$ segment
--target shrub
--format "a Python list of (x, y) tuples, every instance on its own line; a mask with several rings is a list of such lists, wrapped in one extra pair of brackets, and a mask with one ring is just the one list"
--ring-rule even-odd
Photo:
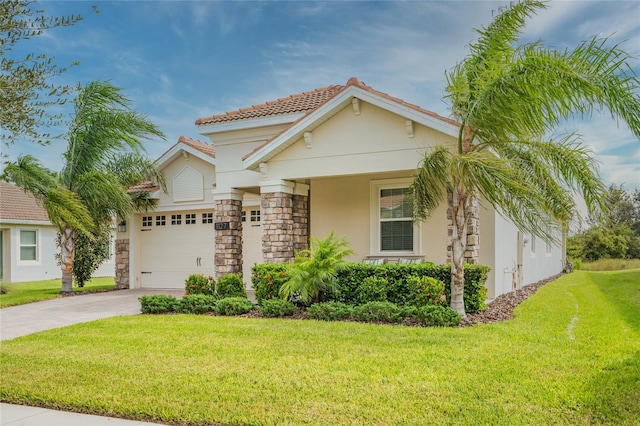
[(348, 319), (353, 315), (353, 308), (345, 303), (339, 302), (325, 302), (311, 305), (307, 310), (307, 314), (310, 319), (329, 321), (336, 321)]
[(218, 300), (216, 305), (215, 312), (220, 315), (229, 316), (240, 315), (245, 314), (249, 312), (253, 309), (253, 305), (251, 301), (246, 298), (240, 297), (231, 297)]
[(172, 312), (176, 312), (180, 310), (180, 301), (174, 297), (169, 295), (148, 295), (139, 297), (139, 301), (141, 302), (141, 312), (144, 314), (160, 314)]
[(215, 282), (213, 276), (206, 277), (202, 274), (191, 274), (185, 281), (185, 295), (199, 294), (214, 295), (215, 293)]
[(429, 305), (416, 308), (413, 318), (426, 326), (448, 327), (458, 325), (461, 319), (461, 316), (450, 308), (446, 306), (434, 305)]
[(180, 301), (180, 306), (179, 310), (181, 313), (192, 314), (200, 314), (208, 312), (215, 312), (215, 310), (217, 299), (215, 296), (202, 294), (193, 294), (189, 295), (185, 295)]
[(311, 303), (326, 300), (330, 294), (335, 293), (336, 283), (336, 273), (346, 265), (344, 258), (353, 253), (344, 237), (335, 237), (332, 231), (325, 239), (310, 238), (310, 248), (297, 253), (290, 269), (290, 279), (283, 284), (278, 292), (282, 299), (289, 300), (295, 295), (305, 305)]
[(370, 276), (365, 278), (357, 289), (356, 293), (357, 300), (361, 305), (369, 302), (386, 301), (387, 299), (387, 290), (388, 282), (385, 278), (374, 276)]
[(247, 296), (244, 282), (241, 275), (237, 274), (228, 274), (219, 278), (216, 287), (216, 293), (217, 297), (221, 298), (238, 297), (242, 297), (246, 298)]
[(290, 279), (289, 274), (289, 264), (255, 264), (252, 269), (252, 287), (254, 288), (256, 298), (259, 304), (261, 304), (266, 300), (270, 300), (279, 298), (279, 291), (281, 286)]
[(411, 297), (407, 301), (408, 304), (417, 306), (438, 305), (445, 304), (446, 300), (445, 291), (443, 282), (435, 278), (427, 276), (422, 276), (422, 277), (414, 275), (407, 277), (407, 283), (411, 293)]
[(264, 300), (261, 306), (261, 309), (264, 316), (273, 318), (276, 317), (281, 317), (294, 315), (298, 310), (296, 306), (291, 302), (280, 299), (272, 299), (270, 300)]
[(385, 301), (373, 301), (362, 305), (358, 306), (353, 309), (353, 316), (356, 321), (367, 322), (375, 322), (398, 323), (403, 321), (405, 312), (403, 308), (393, 303)]

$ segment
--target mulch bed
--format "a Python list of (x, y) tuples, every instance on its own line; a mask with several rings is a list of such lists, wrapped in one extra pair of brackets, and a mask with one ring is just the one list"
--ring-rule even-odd
[(481, 312), (469, 314), (461, 321), (459, 327), (472, 326), (478, 324), (494, 323), (513, 319), (513, 313), (515, 308), (538, 290), (542, 286), (557, 279), (564, 274), (562, 273), (525, 286), (512, 292), (504, 294), (499, 296), (488, 304), (486, 310)]

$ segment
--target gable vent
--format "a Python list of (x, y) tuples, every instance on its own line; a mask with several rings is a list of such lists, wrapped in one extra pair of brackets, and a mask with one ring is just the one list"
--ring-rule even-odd
[(200, 201), (204, 200), (204, 188), (203, 175), (190, 167), (185, 167), (173, 179), (173, 202), (188, 201)]

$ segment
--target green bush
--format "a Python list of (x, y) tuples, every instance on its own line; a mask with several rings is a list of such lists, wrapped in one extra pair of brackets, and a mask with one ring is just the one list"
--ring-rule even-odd
[[(451, 279), (450, 264), (436, 265), (430, 262), (419, 264), (394, 264), (374, 265), (359, 263), (350, 263), (336, 273), (337, 285), (337, 293), (332, 295), (331, 301), (338, 301), (353, 305), (359, 304), (358, 295), (358, 290), (366, 278), (373, 276), (387, 280), (387, 300), (401, 306), (411, 304), (411, 291), (407, 282), (407, 276), (427, 276), (435, 278), (443, 282), (448, 305), (450, 298), (450, 285)], [(288, 264), (263, 264), (254, 266), (252, 280), (258, 301), (278, 298), (279, 287), (288, 280)], [(485, 285), (490, 268), (483, 265), (474, 265), (466, 264), (464, 273), (465, 281), (464, 295), (466, 312), (471, 313), (484, 310), (487, 291)]]
[(369, 276), (364, 279), (358, 288), (357, 286), (356, 295), (357, 300), (361, 305), (369, 302), (381, 302), (387, 300), (387, 292), (388, 282), (385, 278), (374, 276)]
[(448, 327), (454, 326), (460, 324), (461, 316), (450, 308), (446, 306), (434, 305), (429, 305), (427, 306), (423, 306), (416, 309), (413, 314), (413, 318), (425, 326)]
[(174, 312), (178, 312), (180, 309), (180, 301), (174, 297), (169, 295), (147, 295), (139, 297), (139, 301), (141, 302), (141, 312), (144, 314), (160, 314)]
[(405, 310), (401, 307), (393, 303), (385, 301), (373, 301), (353, 308), (353, 317), (356, 321), (367, 322), (374, 322), (397, 323), (402, 322), (405, 317)]
[(249, 312), (253, 309), (253, 305), (251, 301), (246, 298), (240, 297), (231, 297), (218, 300), (216, 305), (215, 312), (220, 315), (229, 316), (240, 315), (245, 314)]
[(182, 313), (191, 314), (202, 314), (208, 312), (215, 312), (215, 309), (217, 300), (216, 296), (201, 294), (184, 295), (180, 301), (180, 307), (179, 311)]
[[(420, 264), (393, 264), (373, 265), (358, 263), (350, 263), (336, 274), (339, 293), (339, 301), (354, 305), (358, 304), (358, 289), (367, 277), (373, 276), (386, 279), (388, 283), (387, 290), (387, 300), (398, 305), (413, 304), (411, 290), (406, 278), (410, 276), (431, 277), (438, 279), (444, 283), (447, 304), (450, 300), (451, 264), (436, 265), (430, 262)], [(480, 311), (485, 309), (485, 301), (487, 296), (486, 281), (490, 268), (486, 266), (465, 264), (465, 269), (464, 273), (465, 281), (464, 295), (466, 312), (471, 313)]]
[(216, 287), (216, 293), (217, 297), (221, 298), (238, 297), (242, 297), (246, 298), (247, 296), (244, 282), (241, 275), (237, 274), (228, 274), (219, 278)]
[(292, 316), (298, 311), (297, 307), (291, 302), (280, 299), (273, 299), (269, 300), (264, 300), (261, 306), (261, 310), (264, 316), (273, 318), (276, 317)]
[(438, 305), (446, 304), (446, 299), (444, 286), (443, 282), (435, 278), (427, 276), (407, 276), (407, 281), (412, 297), (407, 302), (408, 304), (417, 306)]
[(307, 310), (307, 314), (310, 319), (329, 321), (336, 321), (348, 319), (353, 316), (353, 307), (341, 302), (324, 302), (311, 305)]
[(280, 287), (289, 280), (289, 264), (255, 264), (252, 269), (252, 286), (255, 291), (255, 296), (259, 304), (262, 304), (266, 300), (278, 299)]
[(215, 279), (211, 276), (207, 277), (202, 274), (191, 274), (185, 281), (185, 295), (201, 294), (210, 295), (215, 295)]

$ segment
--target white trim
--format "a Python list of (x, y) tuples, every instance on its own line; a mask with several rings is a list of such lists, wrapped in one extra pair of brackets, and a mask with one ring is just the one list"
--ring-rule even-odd
[(212, 191), (214, 201), (231, 200), (242, 201), (243, 199), (244, 191), (233, 188), (225, 191), (218, 192), (215, 190)]
[(457, 138), (458, 134), (458, 127), (452, 124), (389, 99), (355, 86), (350, 86), (332, 98), (305, 117), (289, 127), (278, 136), (247, 157), (243, 162), (244, 169), (255, 170), (261, 162), (269, 161), (274, 156), (302, 137), (304, 132), (311, 131), (338, 111), (350, 103), (354, 97), (364, 101), (410, 120), (448, 135)]
[[(17, 244), (17, 265), (40, 265), (43, 263), (41, 262), (42, 256), (41, 249), (42, 249), (40, 229), (36, 228), (28, 228), (20, 227), (18, 229), (16, 242)], [(21, 235), (23, 231), (28, 232), (35, 232), (35, 254), (36, 258), (32, 260), (22, 260), (22, 250), (23, 245), (21, 241)], [(30, 248), (33, 245), (29, 245)]]
[(215, 158), (212, 157), (183, 142), (178, 142), (154, 162), (158, 168), (162, 168), (169, 163), (185, 153), (185, 152), (215, 166), (216, 164)]
[(304, 116), (304, 112), (300, 113), (295, 113), (249, 119), (218, 123), (209, 123), (197, 125), (200, 134), (205, 136), (220, 133), (270, 126), (292, 123)]
[(41, 221), (21, 219), (0, 219), (0, 225), (5, 226), (5, 225), (32, 226), (56, 226), (52, 222), (48, 221)]
[(397, 179), (370, 180), (370, 256), (416, 256), (422, 254), (422, 249), (421, 224), (417, 222), (413, 223), (414, 232), (413, 251), (380, 251), (380, 189), (408, 188), (412, 182), (412, 178), (395, 178)]
[(259, 183), (260, 189), (260, 194), (269, 193), (281, 193), (294, 194), (294, 188), (297, 183), (289, 181), (283, 180), (271, 180), (269, 181), (262, 181)]

